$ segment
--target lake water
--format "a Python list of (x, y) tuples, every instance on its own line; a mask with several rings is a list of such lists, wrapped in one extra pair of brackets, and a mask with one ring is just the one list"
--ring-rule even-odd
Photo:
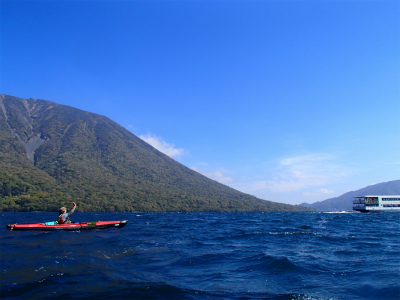
[(1, 299), (201, 299), (391, 299), (400, 299), (400, 214), (392, 213), (372, 214), (350, 213), (122, 213), (74, 213), (71, 217), (72, 221), (128, 220), (128, 224), (122, 229), (113, 228), (108, 230), (43, 232), (39, 231), (14, 232), (6, 230), (5, 225), (11, 223), (32, 223), (55, 220), (56, 213), (1, 213)]

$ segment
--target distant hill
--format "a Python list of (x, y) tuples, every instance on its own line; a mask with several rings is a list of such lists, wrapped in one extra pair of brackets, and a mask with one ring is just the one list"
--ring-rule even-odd
[(400, 195), (400, 180), (396, 180), (372, 185), (366, 187), (358, 190), (349, 192), (342, 195), (338, 197), (332, 198), (322, 201), (311, 204), (305, 203), (299, 205), (309, 207), (313, 208), (318, 211), (352, 211), (352, 203), (355, 196), (366, 195)]
[(0, 95), (0, 211), (57, 211), (60, 206), (71, 207), (71, 201), (77, 202), (79, 211), (147, 211), (156, 212), (179, 211), (213, 211), (226, 212), (267, 211), (304, 211), (310, 209), (300, 206), (295, 206), (263, 200), (233, 189), (208, 178), (186, 167), (160, 152), (127, 130), (106, 117), (49, 101), (33, 99), (23, 99), (6, 95)]

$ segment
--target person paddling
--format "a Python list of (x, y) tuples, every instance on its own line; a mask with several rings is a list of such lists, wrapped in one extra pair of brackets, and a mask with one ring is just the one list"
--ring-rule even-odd
[(61, 224), (67, 224), (71, 223), (69, 216), (75, 211), (76, 207), (75, 201), (74, 203), (73, 201), (73, 206), (75, 206), (71, 209), (69, 213), (65, 212), (67, 211), (65, 207), (61, 207), (59, 211), (58, 223)]

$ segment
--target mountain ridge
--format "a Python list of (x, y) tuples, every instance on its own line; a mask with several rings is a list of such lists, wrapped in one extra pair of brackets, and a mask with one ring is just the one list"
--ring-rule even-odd
[(37, 99), (24, 99), (2, 94), (0, 100), (0, 210), (20, 211), (25, 210), (54, 210), (73, 201), (80, 203), (80, 211), (219, 211), (224, 212), (257, 211), (306, 211), (311, 209), (259, 199), (251, 195), (240, 192), (206, 177), (183, 165), (157, 150), (129, 131), (107, 117), (48, 101)]

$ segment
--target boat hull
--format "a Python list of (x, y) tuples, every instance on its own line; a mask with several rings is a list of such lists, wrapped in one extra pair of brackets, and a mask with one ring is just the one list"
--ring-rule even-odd
[(354, 209), (354, 211), (355, 211), (363, 213), (382, 213), (387, 212), (400, 213), (400, 209), (390, 209), (392, 210), (384, 209), (379, 209), (381, 210), (373, 209), (375, 210), (367, 209)]
[(31, 224), (12, 224), (6, 225), (6, 228), (11, 231), (27, 231), (32, 230), (47, 231), (68, 230), (72, 231), (77, 230), (84, 230), (103, 229), (114, 228), (112, 227), (119, 228), (123, 228), (127, 223), (127, 219), (122, 221), (104, 221), (86, 222), (66, 224), (53, 224), (49, 225), (48, 223), (54, 223), (52, 222), (41, 223)]

